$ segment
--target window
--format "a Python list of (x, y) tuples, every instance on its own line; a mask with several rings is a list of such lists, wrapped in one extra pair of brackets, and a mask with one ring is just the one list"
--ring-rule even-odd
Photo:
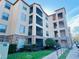
[(2, 17), (2, 19), (8, 21), (9, 15), (8, 13), (3, 12)]
[(24, 6), (23, 7), (23, 8), (26, 12), (27, 8)]
[(60, 30), (60, 33), (61, 37), (67, 36), (66, 35), (65, 30)]
[(29, 18), (29, 24), (32, 24), (33, 16), (32, 14)]
[(58, 37), (58, 31), (54, 31), (54, 33), (55, 37)]
[(32, 35), (32, 26), (29, 26), (29, 28), (28, 35)]
[(59, 13), (58, 15), (58, 19), (62, 19), (63, 17), (63, 13)]
[(21, 15), (21, 20), (26, 21), (26, 15), (27, 14), (23, 13)]
[(33, 11), (33, 7), (34, 6), (30, 7), (30, 13), (34, 12)]
[(43, 39), (39, 38), (36, 38), (36, 46), (40, 48), (43, 47)]
[(0, 31), (1, 33), (5, 33), (6, 31), (6, 27), (7, 29), (6, 25), (0, 24)]
[(10, 9), (11, 5), (9, 2), (6, 2), (5, 4), (5, 8)]
[(64, 21), (60, 21), (59, 24), (59, 26), (60, 28), (64, 27)]
[(48, 20), (47, 16), (46, 19), (47, 20)]
[(53, 14), (53, 20), (56, 20), (56, 14)]
[(57, 27), (57, 23), (53, 23), (54, 27), (55, 30)]
[(41, 18), (37, 16), (36, 17), (36, 23), (42, 26), (43, 26), (43, 23)]
[(36, 13), (39, 14), (42, 18), (42, 11), (38, 8), (36, 6)]
[(36, 35), (41, 36), (43, 36), (43, 29), (37, 26), (36, 27)]
[(20, 30), (19, 28), (20, 33), (25, 33), (25, 26), (21, 25), (20, 26)]
[(46, 36), (49, 36), (49, 34), (47, 30), (46, 32)]
[(32, 44), (32, 38), (28, 38), (28, 44)]
[(48, 28), (48, 23), (46, 23), (46, 27)]

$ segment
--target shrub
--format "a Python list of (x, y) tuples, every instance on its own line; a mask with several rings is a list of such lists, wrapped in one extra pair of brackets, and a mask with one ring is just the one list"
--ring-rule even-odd
[(37, 51), (38, 49), (37, 45), (35, 44), (34, 43), (31, 47), (32, 52), (33, 51)]
[(44, 47), (40, 47), (35, 44), (33, 44), (32, 47), (32, 51), (36, 51), (44, 49), (42, 48)]
[(17, 45), (15, 44), (10, 44), (9, 49), (9, 53), (8, 51), (9, 54), (17, 52), (16, 51), (16, 49)]
[(38, 48), (36, 44), (32, 44), (30, 45), (25, 45), (23, 49), (25, 50), (23, 51), (37, 51), (43, 49), (39, 47)]
[(31, 51), (31, 45), (27, 44), (29, 45), (23, 45), (25, 46), (21, 49), (24, 51)]
[(36, 48), (37, 48), (35, 44), (31, 45), (33, 44), (29, 44), (27, 45), (23, 45), (25, 46), (21, 49), (24, 51), (32, 51)]
[(49, 39), (46, 39), (45, 44), (46, 44), (46, 48), (50, 49), (51, 48), (52, 48), (57, 44), (56, 41), (51, 38), (47, 38)]

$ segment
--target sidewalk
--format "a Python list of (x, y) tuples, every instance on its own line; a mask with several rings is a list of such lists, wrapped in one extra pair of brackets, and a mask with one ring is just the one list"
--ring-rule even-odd
[(52, 58), (57, 59), (58, 59), (58, 57), (66, 50), (64, 49), (61, 50), (60, 48), (58, 51), (53, 52), (47, 56), (41, 59), (54, 59)]
[(68, 55), (66, 59), (79, 59), (79, 52), (77, 48), (76, 47), (75, 45)]

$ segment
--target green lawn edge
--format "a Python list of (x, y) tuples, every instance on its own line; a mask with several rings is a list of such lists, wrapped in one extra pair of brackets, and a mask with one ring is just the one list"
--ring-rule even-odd
[(70, 51), (70, 49), (66, 50), (59, 58), (60, 59), (66, 59), (66, 58), (68, 55)]
[(53, 50), (40, 50), (42, 51), (30, 52), (24, 52), (16, 53), (8, 55), (8, 59), (41, 59), (46, 56), (53, 52)]

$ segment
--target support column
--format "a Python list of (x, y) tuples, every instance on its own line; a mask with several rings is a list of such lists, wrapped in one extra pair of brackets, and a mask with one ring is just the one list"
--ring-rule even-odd
[(32, 36), (32, 44), (36, 44), (36, 37), (34, 36)]
[(45, 42), (46, 38), (45, 36), (43, 39), (43, 46), (46, 46)]

